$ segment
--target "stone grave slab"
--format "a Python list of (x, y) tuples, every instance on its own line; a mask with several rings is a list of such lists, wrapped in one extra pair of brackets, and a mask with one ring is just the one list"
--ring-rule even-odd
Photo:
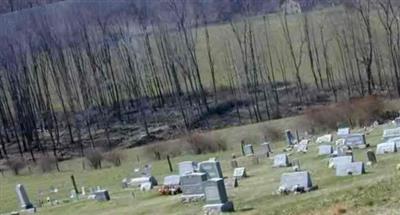
[(310, 175), (308, 171), (302, 171), (300, 172), (283, 173), (280, 181), (280, 187), (282, 187), (286, 189), (287, 190), (293, 190), (295, 187), (300, 188), (304, 188), (305, 191), (310, 190), (313, 186)]
[(333, 138), (332, 140), (332, 135), (330, 134), (325, 134), (325, 135), (318, 137), (316, 141), (317, 144), (321, 144), (328, 143), (332, 142)]
[(249, 156), (254, 155), (254, 153), (253, 146), (250, 144), (245, 144), (243, 147), (244, 154), (245, 156)]
[(226, 189), (232, 189), (238, 187), (238, 179), (234, 177), (235, 178), (228, 178), (224, 179), (224, 181)]
[(374, 152), (370, 150), (368, 150), (367, 153), (367, 157), (368, 163), (372, 164), (377, 163), (377, 161), (376, 156)]
[(333, 152), (333, 147), (330, 145), (321, 145), (317, 148), (319, 149), (318, 155), (331, 155)]
[(398, 151), (400, 151), (400, 137), (396, 137), (398, 138), (392, 138), (386, 141), (389, 142), (393, 142), (395, 144), (397, 152)]
[(246, 170), (246, 168), (244, 167), (238, 167), (240, 168), (235, 168), (233, 173), (233, 177), (239, 180), (245, 177), (247, 177)]
[(381, 143), (377, 145), (376, 150), (376, 154), (381, 154), (392, 153), (396, 152), (396, 146), (394, 142), (384, 142), (386, 143)]
[(208, 215), (211, 211), (212, 213), (219, 212), (227, 212), (232, 211), (234, 210), (232, 202), (229, 202), (224, 182), (225, 181), (221, 178), (215, 178), (211, 179), (206, 182), (204, 190), (206, 199), (206, 204), (203, 208), (203, 209)]
[(289, 160), (287, 155), (285, 154), (277, 154), (279, 155), (275, 155), (274, 158), (273, 167), (285, 167), (289, 166)]
[(329, 167), (332, 168), (336, 168), (338, 165), (352, 163), (353, 161), (353, 156), (340, 156), (338, 157), (330, 158), (329, 163)]
[(396, 138), (400, 137), (400, 127), (396, 128), (390, 129), (385, 129), (383, 132), (383, 141), (385, 141), (385, 142), (389, 140), (389, 139)]
[(178, 164), (179, 174), (181, 176), (186, 174), (195, 172), (196, 168), (197, 170), (197, 166), (196, 162), (190, 161), (183, 161)]
[(346, 127), (344, 128), (339, 128), (337, 132), (337, 136), (340, 137), (345, 137), (350, 134), (350, 128)]
[(398, 118), (395, 118), (394, 123), (396, 126), (396, 127), (400, 127), (400, 117), (396, 117)]
[(20, 207), (23, 209), (29, 209), (34, 208), (33, 204), (30, 201), (27, 193), (23, 185), (21, 184), (17, 184), (16, 186), (16, 190), (17, 196), (19, 200), (20, 204)]
[(217, 178), (223, 178), (223, 176), (221, 166), (219, 161), (212, 161), (208, 160), (210, 161), (204, 161), (199, 163), (199, 171), (202, 172), (206, 173), (208, 179)]
[(163, 185), (170, 186), (175, 186), (180, 184), (180, 176), (178, 175), (170, 175), (165, 177), (164, 176), (164, 180)]
[(100, 201), (108, 201), (110, 200), (110, 196), (108, 191), (106, 190), (98, 190), (94, 192), (95, 200)]
[(359, 148), (365, 146), (366, 144), (365, 134), (357, 133), (353, 134), (350, 134), (345, 137), (345, 140), (344, 145), (348, 145), (347, 146)]
[(265, 142), (260, 145), (261, 147), (260, 154), (262, 155), (266, 155), (264, 156), (269, 157), (272, 152), (271, 148), (271, 144), (269, 142)]
[(203, 198), (204, 196), (204, 187), (206, 180), (207, 182), (207, 177), (206, 173), (190, 173), (180, 177), (182, 193), (182, 201), (187, 202), (197, 201)]
[(360, 175), (365, 173), (365, 169), (364, 164), (363, 162), (355, 162), (351, 163), (344, 163), (337, 165), (336, 170), (336, 176), (343, 176), (356, 175)]

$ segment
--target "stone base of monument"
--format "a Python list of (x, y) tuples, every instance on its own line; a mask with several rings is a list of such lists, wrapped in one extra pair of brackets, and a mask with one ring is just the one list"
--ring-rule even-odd
[(33, 214), (37, 212), (37, 211), (35, 207), (31, 207), (33, 208), (25, 209), (24, 209), (18, 212), (13, 212), (10, 214), (14, 215), (18, 215)]
[(185, 203), (189, 203), (194, 202), (203, 201), (205, 199), (205, 195), (203, 194), (196, 194), (194, 195), (182, 195), (181, 198), (181, 202)]
[(228, 201), (229, 202), (218, 204), (208, 204), (204, 206), (203, 205), (203, 210), (205, 215), (215, 215), (219, 214), (223, 212), (233, 212), (234, 210), (234, 206), (232, 202)]

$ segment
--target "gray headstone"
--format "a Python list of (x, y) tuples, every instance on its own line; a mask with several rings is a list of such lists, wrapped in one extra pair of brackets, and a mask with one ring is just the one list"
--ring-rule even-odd
[(400, 137), (400, 127), (396, 128), (390, 129), (385, 129), (383, 132), (383, 141), (386, 141), (390, 139)]
[(243, 177), (247, 177), (246, 171), (245, 167), (241, 167), (239, 168), (235, 168), (234, 170), (233, 177), (239, 179), (239, 180), (243, 178)]
[(377, 163), (377, 161), (376, 156), (374, 152), (369, 150), (368, 152), (367, 150), (367, 156), (368, 162), (370, 162), (372, 164)]
[(322, 136), (321, 136), (317, 138), (316, 143), (319, 144), (328, 143), (332, 142), (332, 136), (331, 134), (327, 134)]
[(219, 161), (204, 161), (199, 163), (199, 171), (207, 174), (208, 179), (217, 178), (223, 178), (223, 176), (220, 163)]
[(251, 144), (247, 144), (243, 146), (243, 148), (245, 156), (249, 156), (254, 154), (253, 146)]
[(271, 147), (270, 143), (266, 142), (265, 142), (261, 144), (261, 153), (267, 155), (268, 158), (269, 156), (269, 154), (272, 153)]
[(170, 186), (175, 186), (180, 184), (180, 176), (178, 175), (172, 175), (164, 177), (164, 181), (163, 185)]
[(238, 167), (238, 163), (236, 159), (232, 159), (234, 160), (231, 160), (230, 165), (231, 163), (231, 168), (235, 169), (236, 168)]
[(191, 161), (183, 161), (178, 164), (179, 171), (179, 175), (182, 176), (186, 174), (189, 174), (195, 172), (196, 168), (197, 168), (197, 164), (195, 162)]
[(376, 152), (376, 154), (381, 154), (392, 153), (396, 152), (396, 146), (394, 142), (384, 142), (386, 143), (381, 143), (377, 145)]
[(287, 173), (283, 173), (281, 177), (280, 186), (290, 190), (295, 186), (300, 187), (306, 188), (304, 189), (310, 188), (313, 186), (309, 172), (305, 171), (301, 171), (303, 172), (295, 172)]
[(287, 155), (285, 154), (279, 154), (274, 156), (274, 160), (273, 167), (285, 167), (289, 166), (289, 160)]
[(192, 174), (187, 174), (183, 176), (180, 177), (182, 191), (183, 195), (200, 195), (204, 194), (204, 184), (207, 179), (207, 177), (206, 173), (190, 173)]
[(337, 136), (342, 137), (344, 137), (350, 134), (350, 128), (346, 127), (347, 128), (339, 128), (337, 132)]
[(398, 151), (400, 151), (400, 137), (396, 138), (392, 138), (386, 141), (389, 142), (393, 142), (395, 144), (397, 152)]
[(350, 163), (340, 164), (336, 166), (336, 176), (341, 176), (356, 175), (360, 175), (365, 173), (364, 163), (362, 162), (352, 162), (354, 163)]
[(335, 157), (330, 159), (329, 162), (329, 166), (335, 168), (339, 165), (352, 163), (353, 161), (353, 156), (338, 156), (340, 157)]
[(25, 189), (23, 185), (21, 184), (17, 184), (16, 187), (16, 191), (18, 198), (20, 202), (20, 207), (24, 209), (28, 209), (33, 208), (33, 206), (29, 199), (29, 198)]
[(398, 118), (395, 118), (394, 122), (397, 127), (400, 127), (400, 117), (396, 117)]
[(238, 187), (238, 179), (236, 178), (228, 178), (224, 179), (224, 181), (226, 189), (232, 189)]
[(360, 133), (355, 133), (357, 134), (350, 134), (345, 137), (345, 142), (344, 144), (348, 146), (355, 147), (361, 147), (366, 145), (365, 135)]
[(228, 197), (227, 195), (225, 186), (224, 181), (222, 178), (215, 178), (207, 181), (205, 187), (204, 192), (205, 190), (206, 204), (222, 204), (227, 202), (228, 201)]
[(98, 201), (108, 201), (110, 200), (110, 196), (107, 190), (98, 190), (94, 192), (95, 198)]
[(331, 155), (333, 152), (333, 147), (330, 145), (321, 145), (318, 147), (319, 149), (318, 155)]

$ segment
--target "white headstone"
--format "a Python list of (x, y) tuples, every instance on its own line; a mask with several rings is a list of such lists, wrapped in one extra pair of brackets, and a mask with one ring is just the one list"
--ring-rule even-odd
[(400, 137), (400, 127), (392, 129), (385, 129), (383, 132), (383, 140), (386, 141), (390, 139)]
[(274, 156), (274, 160), (273, 167), (287, 167), (289, 164), (289, 160), (287, 155), (285, 154), (279, 154)]
[(396, 146), (394, 142), (386, 142), (384, 143), (378, 144), (376, 150), (376, 154), (381, 154), (392, 153), (396, 152)]
[(317, 138), (316, 143), (319, 144), (328, 143), (332, 142), (332, 136), (331, 134), (327, 134), (322, 136), (321, 136)]
[(194, 173), (197, 168), (197, 164), (195, 162), (191, 161), (183, 161), (178, 164), (179, 170), (179, 175), (182, 176), (186, 174)]
[(217, 178), (223, 178), (223, 176), (221, 166), (219, 161), (215, 161), (207, 160), (209, 161), (204, 161), (199, 163), (199, 171), (207, 174), (208, 179)]
[(350, 128), (346, 127), (347, 128), (339, 128), (337, 132), (337, 136), (342, 137), (344, 137), (350, 134)]
[(345, 164), (352, 163), (353, 161), (353, 156), (338, 156), (340, 157), (335, 157), (330, 159), (329, 162), (329, 167), (334, 168), (335, 168), (339, 165), (341, 164)]
[(25, 189), (23, 185), (21, 184), (17, 184), (16, 187), (16, 191), (18, 198), (20, 202), (20, 207), (24, 209), (28, 209), (33, 208), (33, 206), (29, 199), (29, 198)]
[(153, 187), (151, 183), (149, 182), (144, 182), (146, 183), (142, 183), (140, 186), (140, 190), (143, 191), (150, 191)]
[(397, 152), (398, 151), (400, 151), (400, 137), (396, 138), (393, 138), (386, 141), (389, 142), (393, 142), (395, 144)]
[(341, 176), (356, 175), (360, 175), (365, 173), (364, 163), (362, 162), (354, 162), (352, 163), (346, 163), (338, 164), (336, 168), (336, 176)]
[(170, 186), (175, 186), (180, 184), (180, 176), (178, 175), (172, 175), (164, 177), (164, 181), (163, 185)]
[(247, 177), (246, 172), (246, 171), (245, 167), (238, 167), (240, 168), (235, 168), (234, 170), (233, 177), (239, 180), (243, 178), (243, 177)]
[(301, 171), (303, 172), (295, 172), (287, 173), (283, 173), (281, 177), (280, 186), (286, 188), (284, 189), (292, 190), (295, 186), (299, 187), (303, 187), (304, 189), (308, 189), (312, 187), (313, 186), (309, 172), (305, 171)]
[(247, 156), (253, 155), (254, 153), (253, 146), (251, 144), (247, 144), (243, 146), (244, 155)]
[(396, 117), (398, 118), (395, 118), (394, 123), (397, 127), (400, 127), (400, 117)]
[(321, 145), (318, 147), (319, 149), (318, 155), (331, 155), (333, 152), (333, 147), (330, 145)]

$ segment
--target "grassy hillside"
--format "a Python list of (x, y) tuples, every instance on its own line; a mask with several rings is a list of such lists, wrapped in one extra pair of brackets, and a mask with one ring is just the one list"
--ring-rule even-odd
[[(327, 167), (327, 158), (317, 156), (317, 145), (313, 144), (307, 154), (292, 154), (289, 159), (299, 159), (302, 168), (311, 172), (313, 183), (320, 187), (317, 191), (299, 195), (280, 196), (273, 194), (278, 188), (281, 173), (292, 170), (288, 168), (272, 168), (272, 160), (264, 160), (258, 165), (254, 165), (244, 157), (239, 158), (239, 165), (247, 167), (250, 177), (239, 182), (239, 187), (228, 191), (229, 198), (234, 202), (237, 214), (333, 214), (340, 209), (345, 210), (350, 214), (394, 214), (398, 209), (399, 198), (398, 185), (400, 181), (396, 167), (397, 163), (400, 163), (400, 157), (396, 154), (378, 156), (378, 165), (367, 167), (367, 174), (360, 176), (338, 178), (334, 176), (334, 171)], [(153, 165), (153, 174), (161, 183), (163, 176), (170, 174), (166, 161), (149, 161), (143, 154), (144, 147), (125, 151), (127, 159), (120, 168), (105, 168), (101, 170), (81, 170), (81, 159), (62, 162), (62, 173), (41, 174), (37, 173), (20, 176), (12, 176), (8, 174), (0, 177), (0, 185), (1, 213), (12, 211), (18, 208), (16, 196), (14, 189), (17, 183), (24, 184), (32, 200), (37, 199), (39, 190), (47, 190), (52, 186), (59, 188), (59, 194), (67, 198), (72, 187), (69, 177), (73, 173), (77, 180), (78, 186), (94, 187), (98, 185), (107, 188), (111, 193), (111, 202), (102, 203), (86, 200), (39, 208), (40, 214), (181, 214), (200, 214), (203, 203), (187, 204), (180, 203), (179, 196), (159, 196), (155, 190), (145, 193), (135, 190), (123, 190), (120, 186), (121, 179), (131, 174), (134, 168), (138, 166), (137, 156), (139, 156), (142, 165), (149, 162)], [(190, 160), (200, 161), (213, 157), (217, 157), (222, 163), (224, 175), (230, 177), (233, 172), (229, 165), (229, 159), (232, 153), (240, 154), (239, 143), (243, 137), (261, 137), (261, 129), (266, 123), (257, 124), (220, 130), (214, 132), (227, 140), (231, 149), (222, 153), (193, 156), (185, 155), (171, 159), (175, 166), (179, 161)], [(269, 122), (268, 123), (283, 129), (292, 127), (301, 119), (298, 117)], [(380, 126), (367, 136), (367, 142), (371, 144), (373, 148), (380, 140), (384, 126)], [(355, 150), (355, 159), (359, 161), (366, 161), (366, 150)], [(273, 142), (273, 150), (276, 154), (283, 149), (284, 141)], [(132, 192), (136, 195), (133, 199)]]

